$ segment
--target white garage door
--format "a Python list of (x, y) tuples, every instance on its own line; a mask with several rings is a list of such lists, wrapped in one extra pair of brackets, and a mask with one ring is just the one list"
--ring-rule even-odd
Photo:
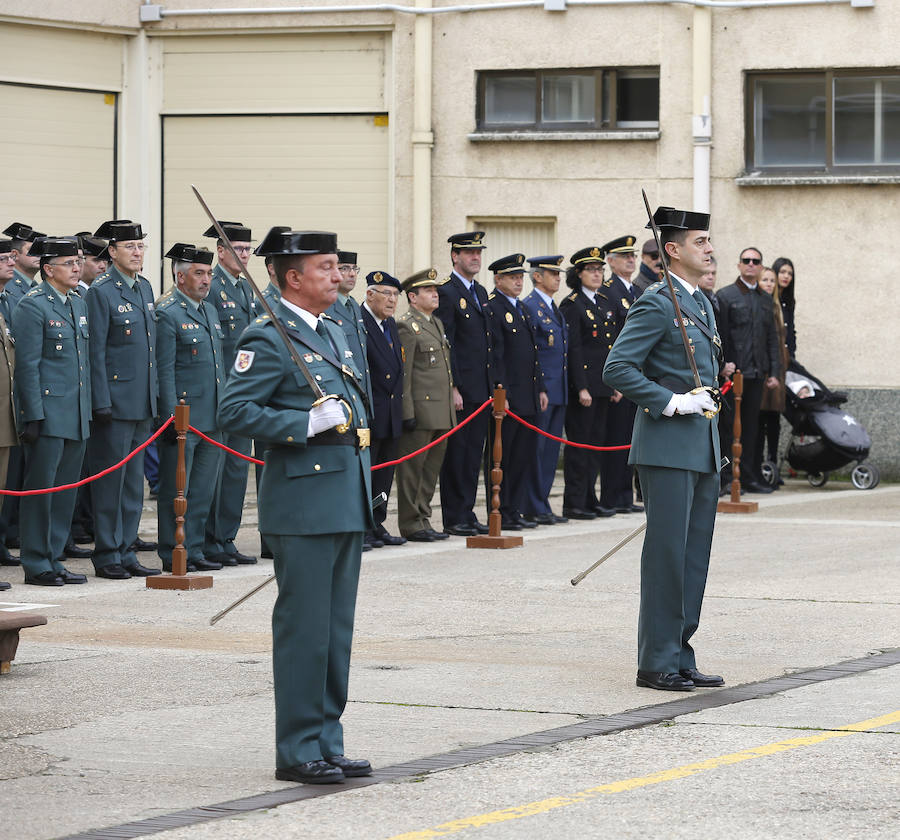
[(95, 229), (101, 222), (114, 216), (116, 149), (116, 94), (110, 93), (27, 86), (0, 83), (0, 110), (5, 116), (0, 137), (0, 201), (4, 216), (0, 230), (12, 221), (21, 221), (49, 234), (68, 235), (84, 229)]
[[(335, 230), (340, 246), (357, 251), (363, 271), (388, 267), (389, 130), (384, 116), (247, 116), (165, 117), (163, 127), (163, 176), (164, 252), (175, 241), (199, 243), (208, 222), (189, 185), (195, 184), (219, 219), (238, 220), (252, 227), (256, 241), (273, 225), (289, 225), (294, 229)], [(267, 276), (261, 260), (254, 258), (249, 268), (260, 285)]]

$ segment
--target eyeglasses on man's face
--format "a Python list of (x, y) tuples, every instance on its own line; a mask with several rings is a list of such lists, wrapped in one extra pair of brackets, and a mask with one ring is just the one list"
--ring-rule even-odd
[(344, 274), (354, 273), (358, 273), (360, 271), (360, 267), (357, 265), (344, 264), (340, 264), (338, 267), (339, 271)]
[(49, 263), (49, 265), (56, 267), (57, 266), (61, 266), (71, 270), (76, 267), (80, 267), (84, 265), (85, 259), (80, 257), (60, 262)]
[(399, 298), (400, 292), (396, 290), (388, 290), (370, 287), (372, 291), (385, 296), (389, 298)]

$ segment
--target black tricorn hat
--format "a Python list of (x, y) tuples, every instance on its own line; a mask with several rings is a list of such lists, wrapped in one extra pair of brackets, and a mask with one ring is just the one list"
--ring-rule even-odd
[(349, 251), (339, 250), (338, 249), (337, 254), (338, 264), (356, 264), (358, 259), (358, 253)]
[(539, 256), (531, 258), (527, 260), (533, 270), (546, 270), (560, 272), (564, 270), (561, 265), (564, 259), (564, 255), (551, 255), (549, 256)]
[(615, 239), (607, 243), (601, 247), (605, 254), (637, 254), (636, 241), (636, 237), (631, 235), (627, 235)]
[(132, 241), (141, 240), (147, 236), (143, 232), (140, 224), (129, 220), (110, 220), (103, 223), (95, 232), (95, 236), (107, 239), (112, 243), (127, 241)]
[(378, 270), (369, 273), (366, 277), (367, 285), (371, 286), (376, 285), (385, 285), (394, 287), (398, 290), (402, 289), (400, 281), (386, 271)]
[(483, 243), (484, 231), (472, 231), (450, 235), (447, 240), (454, 249), (483, 249), (487, 246)]
[(10, 239), (2, 239), (0, 242), (0, 253), (10, 253), (13, 249), (13, 241)]
[[(709, 230), (710, 214), (681, 210), (666, 206), (659, 206), (653, 215), (653, 219), (659, 229), (698, 230)], [(645, 228), (651, 228), (649, 221)]]
[(448, 282), (448, 278), (438, 279), (437, 272), (434, 268), (429, 268), (418, 272), (404, 280), (402, 284), (403, 291), (408, 291), (419, 288), (429, 286), (440, 286)]
[(59, 237), (41, 236), (33, 242), (29, 255), (41, 257), (43, 259), (65, 256), (77, 256), (80, 247), (80, 243), (76, 237)]
[(570, 259), (573, 266), (581, 266), (592, 263), (596, 263), (605, 264), (605, 253), (602, 247), (596, 246), (588, 246), (574, 253)]
[(526, 270), (524, 266), (525, 258), (524, 254), (518, 253), (502, 257), (494, 261), (488, 266), (488, 270), (495, 274), (523, 273)]
[(271, 229), (255, 252), (258, 256), (279, 256), (325, 254), (337, 254), (337, 234), (331, 232), (317, 231), (296, 231), (279, 227)]
[[(241, 222), (234, 222), (217, 220), (219, 224), (227, 236), (228, 240), (234, 242), (251, 242), (251, 229), (247, 227)], [(218, 239), (219, 236), (214, 226), (210, 226), (202, 235), (205, 237)]]
[(108, 246), (107, 242), (100, 238), (91, 235), (89, 231), (82, 231), (75, 234), (81, 244), (81, 248), (85, 256), (90, 256), (95, 258), (109, 260)]
[(35, 230), (26, 224), (18, 222), (14, 222), (5, 229), (3, 233), (9, 236), (14, 240), (28, 241), (33, 242), (38, 238), (45, 236), (45, 234)]
[(175, 243), (164, 256), (171, 259), (175, 262), (181, 262), (200, 263), (208, 265), (212, 264), (213, 256), (213, 252), (205, 248), (198, 248), (192, 244), (180, 243)]

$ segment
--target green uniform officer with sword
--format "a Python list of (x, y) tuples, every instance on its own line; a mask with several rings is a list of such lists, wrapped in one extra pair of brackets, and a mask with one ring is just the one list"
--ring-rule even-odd
[(699, 673), (690, 640), (698, 626), (707, 573), (719, 488), (718, 394), (715, 389), (721, 350), (711, 305), (696, 288), (700, 278), (708, 269), (713, 251), (708, 234), (709, 215), (660, 206), (649, 222), (668, 263), (665, 281), (651, 285), (631, 307), (625, 325), (609, 353), (604, 369), (604, 381), (638, 405), (628, 463), (637, 466), (646, 507), (647, 525), (642, 555), (637, 685), (656, 689), (684, 691), (723, 684), (723, 677)]
[(272, 257), (281, 298), (271, 306), (271, 314), (254, 320), (241, 337), (218, 414), (220, 426), (228, 432), (255, 437), (266, 444), (264, 469), (259, 492), (259, 528), (272, 552), (279, 591), (273, 613), (273, 666), (276, 712), (276, 778), (318, 785), (372, 773), (368, 760), (345, 758), (340, 718), (346, 704), (355, 603), (364, 530), (372, 527), (370, 468), (365, 392), (341, 327), (321, 314), (335, 301), (340, 277), (337, 260), (337, 239), (334, 233), (272, 230), (257, 253)]

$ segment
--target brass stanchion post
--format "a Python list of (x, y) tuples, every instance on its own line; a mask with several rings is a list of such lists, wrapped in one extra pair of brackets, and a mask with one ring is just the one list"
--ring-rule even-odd
[(741, 410), (743, 387), (743, 377), (741, 371), (737, 370), (733, 375), (734, 415), (732, 453), (733, 476), (731, 486), (730, 500), (718, 502), (717, 512), (730, 513), (750, 513), (758, 511), (758, 503), (750, 501), (740, 501), (740, 465), (742, 450), (741, 435), (742, 431), (741, 420)]
[(493, 548), (502, 549), (523, 546), (522, 536), (501, 536), (500, 492), (503, 475), (501, 467), (502, 455), (502, 440), (501, 436), (502, 422), (506, 412), (506, 393), (504, 388), (495, 388), (493, 396), (493, 416), (495, 423), (494, 439), (492, 452), (493, 464), (490, 477), (491, 483), (491, 510), (489, 516), (489, 534), (466, 537), (467, 548)]
[(204, 589), (213, 587), (213, 579), (211, 575), (187, 575), (187, 553), (184, 545), (185, 535), (184, 525), (187, 508), (187, 502), (185, 494), (186, 478), (185, 448), (187, 435), (190, 424), (189, 406), (182, 401), (174, 409), (174, 424), (177, 434), (177, 456), (175, 480), (176, 495), (172, 505), (175, 516), (175, 545), (172, 552), (172, 573), (146, 577), (146, 588), (188, 590)]

